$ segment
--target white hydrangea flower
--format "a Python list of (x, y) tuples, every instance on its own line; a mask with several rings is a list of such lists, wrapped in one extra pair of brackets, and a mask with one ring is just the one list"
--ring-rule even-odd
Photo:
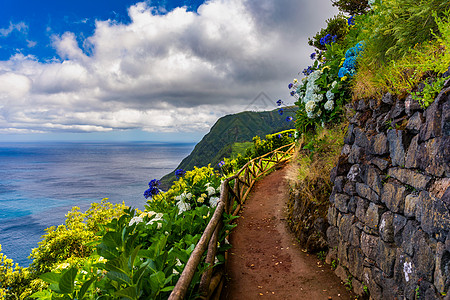
[(148, 222), (147, 221), (146, 225), (151, 225), (155, 222), (158, 222), (157, 228), (160, 229), (162, 226), (163, 225), (159, 222), (157, 221), (162, 221), (163, 219), (163, 213), (159, 213), (151, 212), (154, 213), (154, 217)]
[(333, 90), (334, 87), (335, 89), (336, 84), (337, 86), (337, 81), (333, 81), (332, 86), (331, 84)]
[(183, 265), (179, 259), (177, 257), (176, 259), (176, 266), (182, 266)]
[(219, 197), (212, 197), (209, 199), (210, 207), (215, 208), (217, 206), (220, 199)]
[(306, 112), (309, 114), (313, 112), (316, 107), (316, 105), (315, 101), (310, 101), (306, 103), (305, 108)]
[(328, 111), (329, 111), (333, 110), (334, 106), (334, 104), (333, 100), (329, 99), (331, 100), (329, 100), (325, 103), (324, 108)]
[(177, 214), (181, 214), (186, 211), (189, 211), (191, 208), (190, 204), (185, 202), (184, 200), (181, 200), (176, 204), (179, 210), (179, 213)]
[(215, 194), (216, 192), (217, 191), (213, 188), (215, 187), (209, 186), (206, 188), (206, 192), (208, 193), (208, 196), (211, 196)]
[(132, 218), (129, 223), (129, 226), (132, 226), (134, 224), (138, 224), (142, 222), (143, 222), (143, 218), (139, 216), (136, 216)]
[(335, 94), (330, 90), (328, 90), (326, 94), (327, 99), (330, 101), (334, 100)]
[(311, 101), (315, 101), (313, 102), (318, 103), (322, 101), (324, 96), (323, 94), (313, 94), (311, 98)]
[(192, 198), (192, 193), (187, 193), (186, 195), (186, 199), (191, 200)]

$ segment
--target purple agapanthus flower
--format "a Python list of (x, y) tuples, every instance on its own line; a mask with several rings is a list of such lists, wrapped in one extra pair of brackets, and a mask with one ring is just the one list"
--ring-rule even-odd
[(315, 60), (316, 56), (316, 53), (315, 52), (311, 54), (310, 57), (312, 60)]
[(293, 120), (294, 119), (290, 116), (288, 116), (287, 118), (286, 116), (286, 121), (289, 122)]
[(305, 69), (301, 72), (306, 76), (310, 75), (313, 71), (311, 66), (307, 66), (309, 67)]
[(152, 187), (148, 189), (144, 192), (144, 196), (147, 200), (147, 198), (152, 197), (160, 193), (160, 190), (156, 187)]
[(150, 181), (148, 185), (150, 186), (148, 187), (158, 187), (160, 185), (160, 181), (156, 179), (154, 179)]
[(160, 185), (160, 181), (156, 179), (154, 179), (149, 182), (149, 189), (148, 189), (144, 192), (144, 196), (146, 199), (150, 197), (152, 197), (160, 193), (160, 189), (157, 187)]
[(290, 94), (292, 96), (294, 96), (296, 92), (295, 91), (291, 91)]
[(281, 107), (278, 111), (279, 114), (282, 115), (283, 115), (284, 110), (283, 110)]
[(282, 138), (282, 135), (280, 134), (277, 135), (278, 138)]
[(331, 34), (328, 34), (326, 35), (319, 40), (321, 41), (319, 41), (321, 45), (326, 46), (324, 45), (330, 44), (336, 42), (337, 36), (337, 35), (332, 36)]
[(175, 176), (176, 176), (178, 180), (179, 178), (184, 176), (186, 172), (182, 169), (177, 169), (175, 172)]
[(277, 106), (281, 106), (283, 102), (280, 98), (276, 103), (277, 103)]
[(348, 25), (350, 26), (355, 25), (355, 22), (353, 14), (347, 21), (348, 21)]
[(289, 83), (288, 87), (290, 90), (293, 86), (293, 83)]
[(223, 161), (219, 162), (218, 165), (219, 167), (223, 167), (225, 164), (225, 162)]

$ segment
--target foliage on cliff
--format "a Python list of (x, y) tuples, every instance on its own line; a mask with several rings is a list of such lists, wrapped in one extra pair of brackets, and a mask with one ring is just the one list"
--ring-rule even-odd
[[(191, 154), (184, 159), (176, 169), (191, 170), (196, 166), (201, 167), (208, 165), (216, 166), (225, 157), (229, 157), (232, 151), (232, 145), (237, 142), (249, 142), (256, 136), (263, 136), (285, 130), (294, 128), (293, 122), (286, 122), (287, 114), (280, 114), (278, 109), (273, 111), (257, 112), (252, 112), (248, 111), (222, 117), (215, 123), (211, 129), (195, 147)], [(164, 187), (169, 187), (172, 182), (176, 179), (174, 171), (160, 179)]]

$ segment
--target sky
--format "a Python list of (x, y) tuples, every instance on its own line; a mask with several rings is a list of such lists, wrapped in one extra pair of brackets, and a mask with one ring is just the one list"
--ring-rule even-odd
[(286, 86), (295, 78), (302, 78), (298, 73), (313, 62), (308, 58), (314, 50), (306, 41), (326, 25), (325, 20), (338, 13), (329, 0), (228, 0), (190, 1), (75, 0), (0, 0), (0, 141), (83, 140), (143, 140), (197, 142), (221, 116), (247, 110), (275, 110), (277, 100), (281, 99), (288, 105), (294, 102)]

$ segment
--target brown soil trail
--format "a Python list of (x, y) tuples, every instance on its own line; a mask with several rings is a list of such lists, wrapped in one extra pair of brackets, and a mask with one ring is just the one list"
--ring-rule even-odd
[(233, 246), (230, 252), (227, 268), (227, 274), (228, 280), (221, 295), (221, 299), (240, 300), (263, 299), (267, 298), (274, 299), (354, 299), (328, 265), (322, 264), (315, 255), (309, 255), (301, 251), (295, 238), (288, 228), (285, 218), (285, 209), (288, 196), (288, 188), (285, 176), (287, 167), (274, 172), (257, 182), (237, 221), (238, 225), (231, 234), (230, 242)]

